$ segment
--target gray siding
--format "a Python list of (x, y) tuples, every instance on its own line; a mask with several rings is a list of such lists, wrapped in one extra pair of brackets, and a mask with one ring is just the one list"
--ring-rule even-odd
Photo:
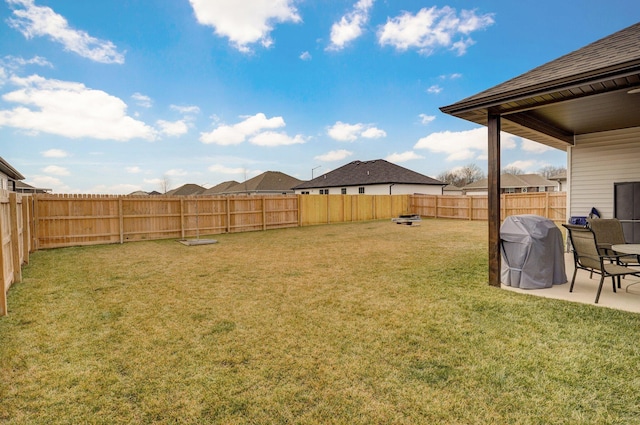
[(569, 174), (569, 201), (568, 210), (570, 216), (583, 216), (588, 214), (592, 207), (596, 207), (600, 212), (603, 218), (613, 218), (614, 201), (613, 197), (614, 183), (623, 182), (640, 181), (640, 127), (626, 129), (576, 136), (574, 147), (570, 148), (568, 160)]

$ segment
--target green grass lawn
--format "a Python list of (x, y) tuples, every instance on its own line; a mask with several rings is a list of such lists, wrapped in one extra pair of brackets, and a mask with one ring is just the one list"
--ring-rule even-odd
[(640, 424), (640, 315), (504, 291), (487, 285), (487, 222), (424, 220), (421, 226), (404, 226), (385, 221), (309, 227), (215, 236), (219, 244), (188, 247), (171, 240), (43, 251), (33, 254), (22, 281), (9, 290), (9, 316), (0, 319), (0, 422), (8, 424), (134, 424), (138, 423), (305, 424)]

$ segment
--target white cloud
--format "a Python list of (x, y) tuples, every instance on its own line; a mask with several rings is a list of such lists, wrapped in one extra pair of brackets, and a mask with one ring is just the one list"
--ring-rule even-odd
[(167, 176), (173, 177), (184, 176), (188, 174), (185, 170), (179, 169), (171, 169), (164, 173)]
[(156, 123), (159, 128), (160, 133), (164, 134), (168, 136), (179, 136), (188, 133), (189, 128), (187, 124), (184, 120), (180, 120), (172, 122), (162, 120), (158, 120)]
[(184, 115), (196, 115), (200, 113), (200, 108), (197, 106), (188, 106), (170, 105), (170, 108)]
[(387, 133), (383, 130), (379, 129), (375, 127), (371, 127), (364, 130), (360, 135), (364, 138), (373, 139), (386, 137)]
[(395, 163), (400, 163), (405, 162), (410, 160), (423, 159), (424, 157), (419, 155), (412, 151), (406, 151), (408, 152), (398, 153), (394, 153), (386, 157), (385, 159), (390, 162)]
[(536, 166), (540, 163), (539, 162), (534, 160), (518, 160), (504, 166), (503, 168), (511, 168), (511, 167), (519, 169), (527, 173), (533, 172), (532, 170), (539, 168), (541, 168)]
[(373, 4), (373, 0), (360, 0), (354, 5), (354, 9), (340, 19), (340, 21), (333, 24), (330, 33), (331, 44), (326, 48), (329, 50), (341, 50), (349, 43), (362, 35), (364, 26), (369, 21), (369, 12)]
[(218, 36), (227, 37), (235, 48), (242, 52), (251, 52), (249, 45), (259, 42), (265, 47), (269, 47), (273, 42), (270, 36), (275, 24), (289, 22), (299, 23), (301, 19), (293, 5), (294, 0), (218, 0), (214, 1), (206, 0), (189, 0), (197, 19), (200, 24), (213, 27)]
[(208, 170), (215, 173), (235, 175), (241, 175), (246, 172), (246, 168), (238, 167), (234, 168), (225, 166), (220, 164), (215, 164), (209, 167), (208, 166)]
[[(488, 143), (488, 134), (485, 126), (471, 130), (456, 132), (447, 131), (435, 133), (420, 139), (415, 145), (413, 149), (425, 149), (435, 153), (443, 153), (447, 155), (446, 160), (450, 161), (476, 159), (483, 159), (487, 157)], [(502, 149), (511, 149), (516, 148), (515, 137), (501, 131), (501, 145)]]
[(146, 108), (150, 108), (152, 105), (152, 101), (150, 97), (136, 92), (130, 97), (135, 100), (138, 106)]
[(436, 85), (431, 85), (426, 91), (427, 93), (434, 94), (439, 94), (443, 90), (440, 86)]
[(130, 167), (126, 167), (125, 170), (127, 173), (132, 174), (138, 174), (142, 172), (142, 170), (137, 166), (132, 166)]
[(354, 153), (343, 149), (341, 150), (336, 150), (328, 152), (325, 154), (314, 157), (314, 159), (327, 162), (334, 161), (342, 160), (352, 155)]
[(66, 168), (54, 165), (50, 165), (50, 166), (45, 167), (42, 171), (48, 174), (51, 174), (61, 176), (65, 176), (70, 175), (70, 172)]
[(267, 132), (262, 132), (254, 136), (250, 139), (250, 143), (254, 144), (254, 145), (271, 147), (297, 144), (301, 144), (305, 143), (305, 139), (302, 135), (298, 135), (291, 137), (284, 133), (271, 131), (265, 131)]
[(338, 120), (333, 126), (328, 129), (328, 135), (335, 140), (342, 141), (353, 141), (357, 140), (359, 134), (361, 133), (363, 126), (362, 124), (352, 124), (344, 123)]
[[(233, 125), (221, 125), (212, 131), (207, 133), (205, 132), (201, 133), (199, 140), (206, 144), (215, 144), (224, 146), (242, 144), (248, 137), (257, 135), (265, 130), (271, 130), (286, 126), (284, 119), (280, 117), (267, 118), (264, 113), (259, 113), (255, 115), (246, 117), (243, 121)], [(263, 140), (267, 139), (258, 139), (258, 143)]]
[(430, 8), (424, 8), (414, 15), (408, 12), (394, 18), (389, 18), (386, 24), (381, 27), (378, 33), (379, 44), (383, 46), (389, 45), (401, 51), (405, 51), (411, 48), (417, 49), (421, 54), (429, 55), (439, 48), (456, 50), (460, 56), (465, 53), (467, 47), (474, 43), (470, 37), (453, 40), (458, 36), (466, 36), (474, 31), (486, 28), (494, 23), (492, 14), (477, 15), (475, 11), (462, 10), (458, 16), (455, 9), (445, 6), (440, 9), (434, 6)]
[(100, 90), (89, 89), (80, 83), (46, 79), (37, 75), (24, 78), (12, 77), (11, 82), (22, 88), (2, 95), (3, 101), (16, 103), (20, 105), (10, 110), (0, 110), (0, 126), (9, 126), (36, 133), (43, 132), (73, 138), (89, 137), (94, 139), (124, 141), (136, 138), (151, 140), (156, 139), (156, 132), (148, 125), (132, 118), (126, 114), (127, 105), (120, 99)]
[(62, 182), (59, 178), (49, 176), (35, 175), (28, 180), (27, 183), (37, 188), (50, 189), (55, 193), (69, 193), (72, 191), (70, 187)]
[(356, 140), (360, 137), (367, 138), (377, 138), (386, 137), (386, 132), (371, 125), (367, 125), (362, 123), (352, 124), (337, 121), (334, 125), (329, 128), (327, 132), (330, 137), (335, 140), (351, 142)]
[(542, 153), (553, 149), (554, 148), (526, 139), (522, 139), (522, 141), (521, 146), (523, 151), (533, 153)]
[(4, 57), (1, 63), (5, 64), (8, 68), (15, 69), (21, 68), (28, 65), (36, 65), (46, 67), (53, 68), (53, 64), (44, 58), (39, 56), (35, 56), (30, 59), (8, 55)]
[(65, 50), (73, 52), (83, 57), (102, 63), (124, 63), (124, 54), (117, 51), (116, 46), (110, 41), (94, 38), (84, 31), (74, 29), (69, 26), (67, 20), (48, 7), (35, 5), (33, 0), (7, 0), (8, 5), (18, 7), (13, 10), (14, 18), (8, 19), (9, 25), (21, 32), (28, 39), (40, 36), (47, 36), (54, 41), (62, 44)]
[(49, 149), (49, 150), (41, 152), (41, 153), (43, 157), (52, 158), (63, 158), (68, 156), (69, 155), (66, 151), (59, 149)]
[(430, 123), (436, 119), (436, 117), (431, 115), (421, 114), (419, 114), (420, 119), (422, 124), (426, 125)]
[(299, 57), (300, 59), (304, 61), (308, 61), (312, 59), (312, 58), (311, 54), (307, 51), (304, 51)]
[(112, 195), (121, 194), (127, 194), (142, 190), (141, 186), (132, 184), (117, 184), (113, 185), (98, 185), (91, 188), (88, 192), (96, 194), (114, 194)]

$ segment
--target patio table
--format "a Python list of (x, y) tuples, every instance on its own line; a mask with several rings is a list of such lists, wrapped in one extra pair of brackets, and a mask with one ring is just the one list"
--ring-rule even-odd
[(619, 253), (626, 254), (636, 255), (640, 255), (640, 244), (615, 244), (611, 246), (611, 249)]
[[(623, 254), (628, 254), (640, 256), (640, 244), (615, 244), (610, 247), (613, 251)], [(629, 292), (629, 287), (635, 285), (640, 284), (640, 281), (628, 284), (625, 290), (627, 292)]]

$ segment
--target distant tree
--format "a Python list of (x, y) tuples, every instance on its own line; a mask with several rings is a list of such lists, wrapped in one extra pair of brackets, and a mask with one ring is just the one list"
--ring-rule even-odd
[(168, 176), (167, 175), (163, 175), (161, 179), (159, 184), (160, 188), (160, 192), (163, 194), (167, 193), (170, 190), (171, 186), (171, 182)]
[(485, 175), (481, 168), (477, 165), (472, 163), (465, 166), (458, 170), (458, 174), (460, 177), (461, 188), (462, 187), (472, 183), (485, 178)]
[(458, 179), (458, 177), (456, 173), (452, 171), (445, 171), (438, 175), (436, 178), (441, 181), (448, 184), (455, 185)]
[(524, 171), (521, 169), (517, 167), (513, 166), (509, 166), (502, 169), (502, 174), (506, 174), (506, 173), (514, 175), (520, 175), (524, 174)]
[(482, 171), (480, 167), (475, 164), (468, 164), (466, 166), (456, 169), (443, 172), (437, 176), (437, 179), (441, 181), (458, 187), (462, 187), (479, 180), (485, 178), (484, 172)]
[(538, 170), (538, 175), (539, 174), (548, 179), (549, 178), (555, 175), (559, 174), (563, 172), (566, 172), (566, 168), (564, 167), (550, 166), (546, 166)]

